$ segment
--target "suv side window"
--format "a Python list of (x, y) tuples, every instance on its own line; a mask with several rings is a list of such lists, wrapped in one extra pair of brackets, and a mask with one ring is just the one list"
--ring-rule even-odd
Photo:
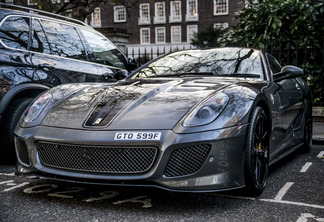
[(89, 45), (90, 48), (92, 52), (92, 58), (90, 58), (91, 61), (102, 64), (121, 68), (126, 69), (127, 65), (125, 58), (122, 53), (118, 50), (116, 46), (112, 43), (105, 37), (104, 36), (94, 32), (83, 29), (81, 29), (81, 31)]
[(269, 62), (270, 68), (272, 72), (272, 74), (278, 73), (281, 72), (282, 67), (281, 66), (277, 60), (272, 56), (269, 54), (267, 54), (267, 57)]
[(12, 48), (19, 49), (28, 50), (29, 32), (30, 19), (27, 17), (23, 17), (11, 16), (13, 17), (9, 17), (1, 24), (0, 31), (0, 38), (1, 40), (7, 47)]
[(47, 39), (50, 44), (50, 48), (51, 54), (56, 55), (63, 57), (72, 58), (82, 60), (86, 60), (86, 55), (85, 50), (80, 37), (75, 27), (59, 23), (46, 20), (41, 20), (41, 24), (44, 30)]
[(44, 32), (38, 19), (33, 19), (32, 26), (32, 36), (31, 51), (33, 51), (41, 53), (51, 54), (51, 52), (50, 47)]

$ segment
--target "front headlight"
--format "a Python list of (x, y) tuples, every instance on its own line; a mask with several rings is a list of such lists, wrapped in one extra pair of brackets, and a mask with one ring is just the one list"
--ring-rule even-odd
[(29, 108), (24, 118), (23, 117), (23, 121), (27, 122), (31, 122), (35, 120), (43, 110), (52, 98), (52, 94), (48, 93), (45, 93), (39, 97)]
[(188, 117), (184, 120), (183, 125), (185, 127), (191, 127), (204, 125), (210, 123), (216, 119), (229, 102), (229, 98), (226, 94), (222, 93), (219, 93), (215, 95), (204, 101), (193, 110)]

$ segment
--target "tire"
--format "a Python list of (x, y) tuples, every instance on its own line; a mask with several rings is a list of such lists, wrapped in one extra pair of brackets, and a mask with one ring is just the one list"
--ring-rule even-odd
[(256, 196), (261, 195), (266, 185), (268, 177), (269, 165), (269, 126), (268, 122), (267, 117), (264, 111), (261, 107), (257, 107), (253, 110), (252, 114), (246, 142), (247, 145), (245, 153), (245, 163), (244, 170), (245, 182), (245, 186), (246, 194), (250, 196)]
[(13, 163), (16, 159), (14, 144), (14, 130), (19, 121), (21, 116), (26, 108), (32, 100), (34, 98), (27, 97), (25, 98), (20, 98), (14, 101), (9, 107), (4, 117), (3, 130), (3, 142), (4, 146), (3, 146), (1, 151), (2, 155), (7, 162), (9, 163)]
[(312, 115), (312, 106), (310, 103), (307, 108), (306, 115), (305, 113), (304, 128), (304, 143), (300, 150), (303, 153), (309, 153), (312, 145), (313, 126)]

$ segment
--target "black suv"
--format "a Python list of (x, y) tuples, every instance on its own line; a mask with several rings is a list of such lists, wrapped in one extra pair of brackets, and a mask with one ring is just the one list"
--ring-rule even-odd
[(13, 142), (13, 132), (16, 125), (25, 108), (39, 93), (59, 84), (78, 82), (113, 82), (126, 76), (128, 71), (134, 69), (135, 65), (131, 59), (127, 59), (121, 51), (103, 35), (84, 23), (73, 19), (42, 11), (23, 7), (4, 4), (0, 4), (0, 116), (1, 136), (0, 155), (13, 158), (14, 157)]

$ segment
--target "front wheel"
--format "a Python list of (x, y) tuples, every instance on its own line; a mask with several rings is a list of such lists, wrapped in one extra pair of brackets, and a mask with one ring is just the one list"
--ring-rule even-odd
[(261, 107), (256, 107), (252, 113), (250, 125), (248, 130), (247, 141), (247, 145), (245, 153), (245, 164), (244, 168), (245, 178), (246, 191), (248, 195), (252, 196), (256, 196), (260, 195), (263, 191), (267, 182), (268, 177), (269, 163), (269, 126), (267, 117), (264, 111)]
[(312, 106), (313, 105), (309, 104), (305, 115), (304, 128), (304, 142), (302, 147), (301, 148), (302, 153), (307, 153), (310, 151), (312, 144), (312, 137), (313, 133), (312, 129), (313, 125), (312, 116)]

